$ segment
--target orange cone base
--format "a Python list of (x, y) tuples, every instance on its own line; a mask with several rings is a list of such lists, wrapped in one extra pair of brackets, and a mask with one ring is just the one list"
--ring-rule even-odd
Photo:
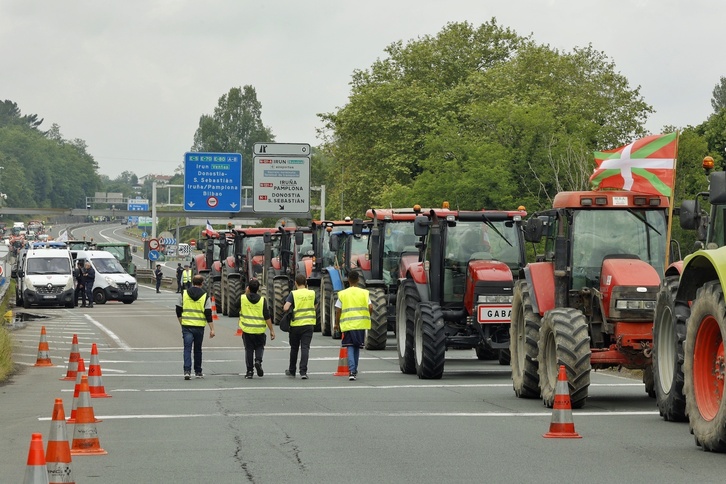
[(543, 435), (544, 438), (568, 438), (577, 439), (582, 438), (574, 429), (574, 425), (572, 424), (562, 425), (563, 428), (559, 428), (555, 425), (551, 425), (550, 431)]
[(90, 387), (90, 394), (91, 398), (111, 398), (112, 396), (105, 393), (105, 388), (101, 387), (95, 390), (93, 388), (95, 387)]
[[(108, 452), (101, 448), (96, 448), (90, 447), (87, 449), (79, 448), (75, 448), (71, 449), (71, 455), (107, 455)], [(82, 444), (76, 444), (74, 441), (74, 445), (84, 445)]]

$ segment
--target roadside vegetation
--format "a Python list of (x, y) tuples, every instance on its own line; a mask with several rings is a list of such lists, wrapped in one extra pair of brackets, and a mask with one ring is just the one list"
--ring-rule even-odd
[(0, 329), (0, 383), (6, 381), (12, 372), (13, 368), (12, 355), (12, 336), (5, 326), (8, 322), (4, 317), (6, 313), (10, 308), (9, 302), (11, 294), (15, 293), (15, 282), (11, 281), (0, 304), (0, 314), (3, 318), (3, 323)]

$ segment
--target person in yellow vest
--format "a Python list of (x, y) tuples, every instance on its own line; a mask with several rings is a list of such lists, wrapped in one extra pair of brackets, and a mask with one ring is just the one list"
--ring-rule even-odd
[(245, 350), (246, 373), (245, 378), (253, 379), (253, 368), (256, 369), (258, 377), (263, 377), (264, 373), (262, 365), (264, 350), (266, 343), (266, 329), (269, 328), (271, 341), (275, 339), (275, 333), (266, 299), (258, 294), (259, 284), (258, 279), (251, 279), (247, 286), (245, 293), (240, 296), (240, 310), (239, 325), (243, 332), (243, 339)]
[(185, 265), (184, 267), (184, 271), (182, 273), (182, 288), (184, 289), (188, 289), (191, 287), (192, 283), (192, 271), (189, 265)]
[(318, 303), (316, 292), (307, 288), (306, 274), (297, 274), (295, 279), (296, 287), (287, 297), (283, 311), (293, 310), (293, 318), (290, 324), (289, 337), (290, 351), (289, 368), (284, 372), (288, 376), (295, 378), (298, 353), (300, 350), (300, 373), (301, 379), (307, 379), (309, 351), (317, 319), (316, 310)]
[(368, 290), (358, 287), (359, 275), (357, 271), (351, 271), (348, 276), (349, 287), (339, 292), (335, 307), (335, 322), (334, 331), (342, 333), (342, 346), (347, 347), (349, 372), (349, 380), (356, 381), (360, 349), (364, 346), (366, 330), (371, 328), (371, 319), (372, 305)]
[(202, 288), (204, 277), (196, 274), (193, 279), (193, 287), (183, 291), (176, 306), (176, 314), (181, 326), (184, 345), (183, 361), (184, 369), (184, 380), (191, 380), (192, 358), (192, 348), (194, 357), (194, 369), (196, 378), (203, 378), (202, 365), (202, 346), (205, 325), (209, 325), (211, 339), (215, 336), (212, 313), (211, 300)]

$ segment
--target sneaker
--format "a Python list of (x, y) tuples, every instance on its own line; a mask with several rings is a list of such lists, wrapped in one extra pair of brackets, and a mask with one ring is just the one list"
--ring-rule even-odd
[(306, 380), (308, 379), (308, 377), (306, 373), (301, 373), (301, 379)]
[(352, 372), (349, 375), (349, 381), (355, 381), (356, 379), (356, 374)]
[(264, 376), (264, 372), (262, 367), (261, 362), (256, 362), (255, 365), (254, 365), (257, 372), (257, 376), (259, 377), (263, 377)]
[(285, 375), (289, 377), (295, 378), (295, 373), (290, 371), (291, 370), (287, 369), (285, 371)]
[(191, 373), (189, 372), (185, 372), (184, 375), (184, 379), (186, 380), (190, 380), (191, 378)]
[(248, 371), (245, 376), (245, 379), (252, 379), (253, 377), (253, 373), (252, 371)]
[(195, 373), (195, 378), (200, 379), (200, 378), (204, 378), (204, 374), (201, 372), (197, 373)]

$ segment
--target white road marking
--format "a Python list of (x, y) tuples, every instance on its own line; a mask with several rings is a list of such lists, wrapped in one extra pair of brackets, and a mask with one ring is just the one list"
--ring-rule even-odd
[(90, 316), (86, 314), (86, 319), (96, 326), (108, 335), (119, 347), (121, 349), (125, 351), (130, 351), (131, 347), (124, 341), (114, 333), (110, 330), (94, 319)]

